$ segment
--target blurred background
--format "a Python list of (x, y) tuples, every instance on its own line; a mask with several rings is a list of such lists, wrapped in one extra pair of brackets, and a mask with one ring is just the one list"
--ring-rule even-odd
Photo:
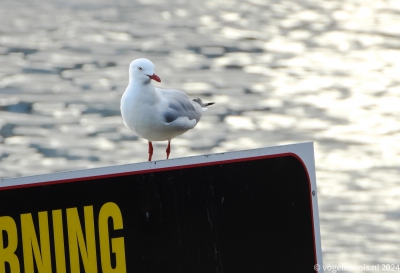
[[(5, 178), (146, 161), (147, 157), (147, 142), (138, 138), (123, 125), (119, 109), (120, 99), (128, 83), (128, 65), (134, 58), (144, 57), (152, 60), (163, 83), (156, 86), (185, 90), (191, 97), (216, 102), (205, 114), (196, 128), (172, 141), (171, 158), (256, 148), (306, 141), (314, 141), (317, 175), (324, 265), (371, 265), (386, 263), (400, 264), (400, 48), (400, 0), (247, 0), (163, 1), (159, 0), (133, 1), (72, 0), (68, 1), (32, 0), (0, 0), (0, 177)], [(167, 142), (156, 142), (154, 160), (164, 159)]]

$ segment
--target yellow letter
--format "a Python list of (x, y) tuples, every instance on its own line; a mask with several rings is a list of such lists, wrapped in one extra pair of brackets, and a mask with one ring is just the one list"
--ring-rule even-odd
[[(16, 249), (18, 244), (17, 229), (15, 222), (12, 217), (6, 216), (2, 216), (4, 217), (0, 217), (0, 273), (5, 273), (5, 263), (7, 262), (10, 266), (12, 273), (20, 273), (20, 267), (18, 258), (15, 254)], [(8, 247), (4, 248), (3, 230), (7, 233), (8, 243)]]
[(82, 228), (80, 222), (78, 213), (77, 208), (70, 208), (66, 210), (67, 216), (68, 236), (69, 244), (70, 258), (71, 272), (78, 273), (80, 272), (79, 256), (78, 251), (78, 245), (81, 254), (82, 260), (86, 273), (97, 273), (97, 264), (96, 253), (95, 236), (94, 223), (93, 210), (93, 206), (85, 206), (84, 209), (85, 233), (86, 241), (86, 245), (83, 236)]
[(112, 253), (115, 253), (116, 257), (116, 267), (112, 269), (110, 255), (110, 242), (108, 226), (108, 219), (113, 218), (114, 230), (123, 229), (123, 221), (121, 212), (118, 206), (115, 203), (109, 202), (102, 206), (99, 215), (99, 231), (100, 243), (101, 259), (102, 269), (104, 273), (126, 273), (125, 249), (124, 244), (124, 237), (115, 238), (111, 239), (112, 249)]
[(46, 272), (51, 272), (51, 265), (50, 244), (49, 235), (48, 220), (48, 216), (46, 211), (38, 213), (39, 222), (40, 244), (41, 248), (39, 248), (38, 240), (36, 235), (35, 228), (33, 222), (31, 213), (21, 214), (22, 244), (23, 242), (24, 269), (26, 273), (34, 273), (33, 253), (34, 254), (37, 267), (39, 272), (48, 273)]
[(52, 212), (53, 226), (54, 242), (55, 254), (56, 268), (57, 268), (56, 272), (59, 273), (66, 273), (65, 253), (64, 244), (64, 238), (62, 216), (62, 211), (60, 210), (53, 210)]

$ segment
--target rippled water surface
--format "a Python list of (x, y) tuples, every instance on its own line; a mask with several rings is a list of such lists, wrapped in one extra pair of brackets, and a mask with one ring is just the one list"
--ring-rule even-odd
[[(357, 265), (383, 263), (400, 263), (400, 61), (400, 2), (396, 0), (267, 1), (263, 0), (233, 1), (212, 0), (199, 1), (22, 1), (0, 0), (0, 178), (145, 161), (147, 157), (147, 142), (136, 137), (123, 125), (119, 110), (119, 101), (128, 81), (128, 65), (134, 58), (145, 57), (152, 60), (162, 81), (158, 86), (183, 90), (193, 97), (201, 97), (206, 101), (216, 101), (195, 129), (172, 141), (172, 157), (231, 151), (314, 140), (318, 184), (323, 255), (325, 265)], [(155, 159), (164, 159), (166, 142), (155, 143)]]

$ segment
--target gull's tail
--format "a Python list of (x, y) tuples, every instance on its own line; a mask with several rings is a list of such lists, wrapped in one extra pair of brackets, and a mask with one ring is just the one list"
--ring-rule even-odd
[(203, 111), (206, 111), (208, 108), (205, 107), (215, 104), (214, 102), (208, 103), (203, 103), (201, 99), (200, 98), (196, 98), (194, 99), (193, 100), (193, 101), (199, 104), (200, 104), (200, 107), (201, 105)]

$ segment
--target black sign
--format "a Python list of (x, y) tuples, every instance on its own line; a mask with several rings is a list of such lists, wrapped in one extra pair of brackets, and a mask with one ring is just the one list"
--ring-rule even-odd
[(314, 264), (318, 263), (313, 219), (311, 182), (306, 168), (299, 157), (289, 154), (275, 156), (264, 156), (226, 161), (114, 174), (92, 178), (83, 178), (14, 187), (0, 188), (0, 273), (33, 272), (85, 272), (208, 273), (314, 272)]

